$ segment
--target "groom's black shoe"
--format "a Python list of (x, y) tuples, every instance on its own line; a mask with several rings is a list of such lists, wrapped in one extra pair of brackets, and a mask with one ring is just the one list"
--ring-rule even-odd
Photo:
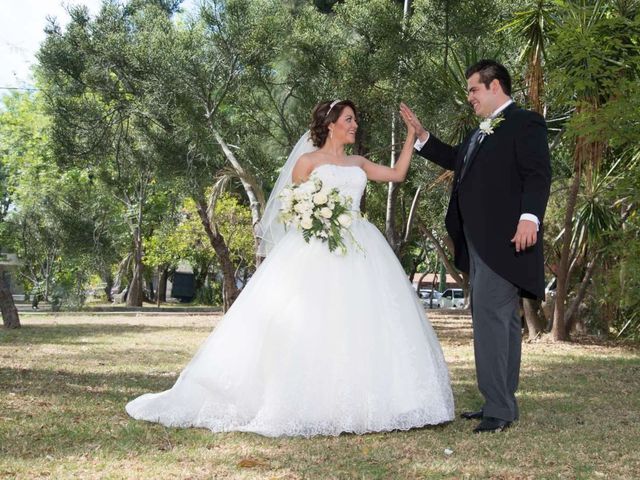
[(473, 431), (474, 433), (493, 432), (500, 432), (504, 430), (510, 426), (512, 422), (492, 417), (484, 417), (480, 423)]
[(483, 413), (482, 409), (477, 411), (472, 411), (462, 412), (460, 416), (464, 419), (468, 420), (477, 419), (482, 419), (483, 417)]

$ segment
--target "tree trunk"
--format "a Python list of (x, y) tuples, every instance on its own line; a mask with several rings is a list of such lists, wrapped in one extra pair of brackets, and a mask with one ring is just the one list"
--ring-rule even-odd
[(420, 276), (416, 285), (416, 290), (419, 294), (419, 292), (422, 282), (427, 275), (428, 275), (428, 271), (424, 271)]
[(139, 227), (135, 227), (134, 234), (134, 252), (133, 273), (131, 281), (128, 289), (126, 305), (129, 307), (141, 307), (143, 304), (143, 275), (142, 252), (142, 241)]
[(255, 235), (257, 225), (261, 218), (261, 213), (264, 207), (265, 201), (264, 194), (255, 180), (242, 166), (219, 132), (213, 125), (212, 119), (208, 118), (209, 122), (209, 126), (217, 142), (220, 146), (225, 156), (238, 176), (249, 201), (249, 204), (252, 217), (252, 222), (254, 234), (254, 239), (257, 250), (258, 240)]
[(580, 305), (585, 296), (590, 280), (594, 272), (596, 265), (597, 265), (598, 255), (595, 255), (589, 262), (575, 298), (568, 310), (566, 314), (566, 323), (565, 327), (567, 336), (569, 335), (575, 323), (575, 320), (580, 309)]
[(449, 25), (450, 21), (449, 8), (450, 2), (447, 0), (444, 1), (445, 29), (445, 40), (444, 38), (445, 45), (443, 59), (443, 64), (445, 72), (448, 68), (448, 58), (450, 45), (449, 44), (449, 36), (450, 27)]
[[(398, 255), (399, 251), (399, 236), (396, 227), (396, 213), (399, 184), (389, 181), (388, 186), (385, 220), (385, 235), (388, 242), (394, 252)], [(390, 167), (393, 168), (396, 160), (395, 135), (395, 115), (392, 115), (391, 130), (391, 150)]]
[(413, 282), (414, 279), (416, 274), (417, 274), (418, 262), (412, 261), (411, 266), (411, 272), (410, 270), (409, 276), (410, 282)]
[(526, 74), (526, 82), (528, 86), (528, 92), (530, 107), (533, 110), (544, 116), (543, 109), (542, 96), (544, 84), (543, 80), (542, 57), (542, 53), (540, 49), (534, 47), (531, 52)]
[(533, 340), (539, 336), (544, 330), (545, 326), (545, 322), (539, 313), (541, 305), (541, 301), (528, 298), (523, 298), (523, 308), (529, 336), (529, 340)]
[(154, 289), (153, 280), (154, 279), (150, 279), (150, 280), (146, 282), (148, 294), (146, 296), (147, 301), (152, 302), (155, 300), (157, 295)]
[(157, 266), (156, 269), (156, 276), (157, 286), (155, 299), (156, 307), (160, 307), (161, 303), (160, 298), (160, 286), (161, 270), (159, 266)]
[(51, 288), (51, 268), (52, 262), (51, 255), (48, 253), (47, 257), (44, 275), (45, 287), (43, 297), (44, 301), (49, 301), (49, 299)]
[(128, 277), (131, 267), (131, 263), (133, 259), (133, 255), (130, 251), (120, 262), (118, 266), (118, 270), (116, 274), (113, 286), (113, 289), (118, 293), (122, 292), (123, 288), (122, 286), (124, 282)]
[(577, 142), (575, 153), (575, 168), (574, 175), (566, 205), (560, 262), (557, 271), (557, 282), (554, 317), (554, 321), (551, 334), (554, 340), (559, 341), (566, 341), (570, 339), (566, 329), (565, 322), (565, 307), (568, 290), (569, 276), (570, 249), (572, 236), (573, 218), (580, 186), (582, 151), (585, 142), (583, 138), (579, 138)]
[(406, 245), (409, 241), (410, 236), (413, 224), (415, 220), (417, 214), (417, 210), (422, 190), (421, 185), (416, 191), (414, 195), (408, 217), (405, 224), (402, 245)]
[(128, 292), (126, 305), (130, 307), (142, 307), (144, 299), (143, 282), (143, 265), (142, 261), (143, 253), (142, 224), (143, 217), (144, 191), (144, 183), (140, 190), (140, 194), (138, 197), (138, 208), (136, 222), (133, 228), (134, 251), (133, 260), (133, 273), (131, 283)]
[(196, 203), (197, 209), (206, 233), (215, 252), (223, 274), (223, 311), (227, 311), (231, 306), (239, 294), (239, 291), (236, 285), (233, 264), (231, 260), (229, 251), (224, 238), (212, 224), (208, 214), (206, 202), (202, 199), (194, 199)]
[[(428, 228), (425, 227), (421, 229), (422, 234), (428, 238), (435, 247), (447, 273), (451, 275), (459, 286), (465, 290), (468, 290), (467, 280), (465, 278), (462, 274), (458, 272), (454, 265), (450, 261), (446, 254), (442, 245), (437, 240)], [(452, 252), (452, 247), (448, 249)]]
[(161, 268), (158, 283), (158, 302), (166, 302), (167, 278), (168, 280), (168, 268)]
[(103, 275), (103, 279), (105, 283), (104, 291), (105, 291), (106, 296), (107, 300), (109, 303), (113, 302), (112, 290), (114, 285), (114, 280), (112, 275), (110, 271), (106, 271)]
[[(390, 246), (397, 256), (400, 257), (400, 251), (404, 245), (404, 241), (402, 237), (398, 232), (396, 222), (397, 201), (400, 187), (399, 183), (389, 182), (388, 187), (385, 226), (385, 235)], [(390, 167), (393, 168), (397, 159), (396, 156), (396, 138), (397, 116), (394, 109), (391, 115), (391, 140)], [(409, 23), (411, 16), (411, 0), (404, 0), (403, 16), (402, 21), (402, 36), (404, 42), (406, 40)], [(396, 93), (396, 98), (395, 105), (399, 103), (401, 91), (401, 71), (400, 69), (401, 59), (398, 60), (394, 84), (394, 90)]]
[(434, 296), (433, 292), (436, 290), (436, 279), (437, 275), (438, 265), (439, 262), (436, 262), (436, 267), (432, 280), (431, 286), (430, 303), (430, 308), (433, 308), (433, 304)]
[[(545, 326), (544, 330), (547, 332), (551, 332), (553, 325), (553, 318), (555, 310), (555, 306), (556, 290), (551, 290), (545, 294), (545, 298), (541, 303), (541, 313), (545, 320)], [(553, 272), (554, 277), (556, 272)]]
[(425, 261), (426, 257), (426, 249), (422, 248), (419, 255), (418, 254), (417, 260), (413, 260), (411, 264), (411, 271), (409, 277), (412, 284), (414, 280), (417, 273), (418, 266)]
[(13, 329), (22, 327), (21, 326), (18, 313), (12, 296), (4, 277), (4, 271), (0, 269), (0, 310), (2, 315), (4, 327)]

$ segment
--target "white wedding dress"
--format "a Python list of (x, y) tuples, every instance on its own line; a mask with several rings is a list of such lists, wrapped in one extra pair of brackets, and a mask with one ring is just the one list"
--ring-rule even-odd
[[(451, 421), (454, 417), (454, 405), (448, 371), (439, 342), (401, 265), (378, 229), (357, 214), (350, 230), (362, 251), (347, 238), (348, 254), (330, 253), (325, 243), (313, 239), (307, 244), (298, 230), (290, 230), (269, 254), (224, 317), (180, 375), (174, 386), (165, 392), (142, 395), (129, 403), (125, 409), (132, 417), (176, 427), (204, 427), (216, 432), (243, 431), (272, 436), (338, 435), (342, 432), (362, 433), (406, 429)], [(336, 187), (358, 206), (366, 184), (366, 175), (360, 167), (328, 165), (317, 167), (316, 172), (325, 185)]]

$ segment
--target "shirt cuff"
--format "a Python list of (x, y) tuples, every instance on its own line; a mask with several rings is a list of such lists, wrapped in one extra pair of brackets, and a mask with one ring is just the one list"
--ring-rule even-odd
[(422, 141), (418, 138), (415, 143), (414, 145), (414, 149), (418, 151), (420, 151), (424, 146), (426, 144), (430, 137), (430, 133), (428, 131), (427, 134), (427, 138), (423, 141)]
[(537, 216), (533, 214), (528, 213), (524, 213), (520, 215), (520, 220), (526, 220), (534, 222), (536, 225), (537, 232), (539, 229), (539, 220)]

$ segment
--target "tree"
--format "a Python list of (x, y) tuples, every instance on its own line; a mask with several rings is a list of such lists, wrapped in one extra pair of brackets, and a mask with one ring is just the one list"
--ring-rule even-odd
[[(11, 206), (12, 180), (12, 167), (7, 157), (15, 154), (15, 150), (20, 148), (25, 143), (29, 141), (28, 136), (22, 136), (20, 131), (14, 128), (11, 111), (15, 105), (19, 103), (19, 94), (3, 97), (3, 107), (0, 111), (0, 255), (7, 244), (5, 219)], [(0, 310), (5, 328), (20, 328), (20, 318), (14, 300), (5, 278), (5, 273), (0, 267)]]
[[(3, 143), (3, 163), (7, 168), (7, 179), (11, 186), (11, 210), (6, 216), (4, 244), (10, 246), (18, 255), (21, 261), (20, 274), (32, 296), (49, 300), (53, 290), (60, 290), (62, 278), (72, 274), (79, 278), (88, 278), (90, 270), (96, 270), (105, 278), (120, 251), (118, 244), (121, 229), (117, 223), (118, 212), (105, 198), (106, 194), (93, 181), (87, 171), (70, 168), (62, 171), (52, 160), (48, 139), (50, 123), (45, 113), (41, 96), (36, 93), (5, 98), (6, 109), (0, 121)], [(80, 285), (76, 290), (81, 291), (85, 285)], [(57, 296), (67, 293), (58, 291)], [(37, 305), (37, 298), (31, 300)]]
[[(196, 295), (206, 299), (207, 295), (200, 293), (213, 278), (218, 265), (216, 253), (208, 239), (207, 234), (200, 219), (196, 204), (191, 198), (185, 199), (175, 220), (161, 225), (148, 240), (144, 260), (146, 265), (172, 270), (182, 261), (187, 261), (194, 270), (196, 289)], [(234, 277), (238, 279), (252, 273), (254, 265), (253, 260), (254, 245), (250, 210), (238, 202), (236, 198), (227, 193), (222, 193), (215, 201), (213, 217), (216, 227), (225, 238), (230, 257), (236, 268)]]
[(621, 88), (626, 88), (629, 81), (638, 82), (638, 35), (640, 24), (633, 12), (612, 4), (598, 1), (592, 2), (564, 2), (563, 15), (554, 34), (553, 50), (554, 80), (567, 102), (573, 104), (574, 112), (567, 134), (572, 143), (573, 176), (568, 189), (562, 232), (560, 254), (557, 270), (557, 288), (552, 335), (555, 340), (569, 340), (571, 323), (566, 314), (567, 295), (569, 291), (571, 268), (571, 250), (574, 228), (574, 219), (582, 182), (586, 184), (588, 190), (593, 190), (594, 179), (601, 168), (606, 168), (606, 137), (593, 134), (578, 127), (582, 118), (597, 119), (603, 106), (619, 95)]
[(136, 2), (123, 6), (106, 2), (98, 16), (92, 21), (85, 7), (70, 8), (71, 21), (64, 33), (54, 21), (47, 27), (47, 37), (38, 54), (38, 77), (46, 94), (47, 108), (52, 120), (53, 156), (62, 168), (78, 168), (86, 170), (96, 181), (101, 183), (124, 208), (124, 218), (131, 231), (133, 269), (127, 296), (127, 306), (141, 306), (143, 299), (143, 237), (145, 204), (154, 191), (158, 169), (164, 166), (157, 158), (172, 154), (161, 149), (174, 147), (157, 140), (162, 136), (165, 126), (160, 123), (158, 111), (163, 106), (150, 86), (154, 79), (154, 72), (163, 65), (159, 60), (167, 51), (161, 31), (171, 26), (170, 17), (174, 4), (151, 2)]
[[(11, 206), (15, 202), (16, 178), (22, 173), (15, 159), (31, 159), (35, 151), (41, 150), (38, 141), (41, 137), (42, 120), (37, 113), (30, 110), (32, 103), (28, 94), (14, 94), (3, 97), (3, 106), (0, 118), (0, 173), (2, 192), (2, 203), (0, 211), (0, 223), (3, 227), (2, 238), (2, 249), (11, 248), (12, 244), (12, 229), (6, 222)], [(0, 271), (0, 306), (5, 327), (16, 328), (20, 326), (19, 317), (11, 294), (5, 281), (4, 272)]]

